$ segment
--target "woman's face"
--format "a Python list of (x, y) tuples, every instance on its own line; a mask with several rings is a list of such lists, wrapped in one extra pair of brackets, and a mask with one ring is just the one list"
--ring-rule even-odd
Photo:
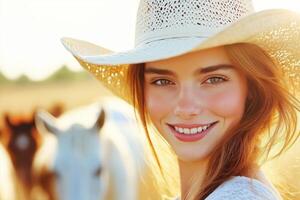
[(195, 52), (164, 60), (145, 63), (145, 95), (147, 111), (153, 123), (160, 133), (171, 146), (180, 160), (189, 161), (198, 161), (206, 158), (212, 150), (223, 137), (226, 137), (226, 130), (238, 123), (243, 115), (247, 91), (246, 78), (233, 66), (222, 46), (210, 49)]

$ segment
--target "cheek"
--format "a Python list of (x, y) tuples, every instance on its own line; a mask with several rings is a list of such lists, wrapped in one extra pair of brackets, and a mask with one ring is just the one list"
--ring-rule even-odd
[(163, 104), (158, 102), (155, 98), (151, 97), (147, 99), (146, 100), (146, 104), (147, 110), (151, 117), (152, 119), (152, 116), (157, 116), (161, 115), (161, 114), (164, 110), (164, 106), (162, 106)]
[(243, 89), (241, 88), (232, 88), (228, 90), (224, 90), (213, 95), (209, 97), (208, 102), (209, 102), (208, 107), (210, 107), (213, 111), (219, 115), (224, 117), (228, 116), (239, 117), (239, 118), (243, 115), (245, 100), (245, 93)]
[(145, 95), (146, 107), (151, 119), (153, 120), (153, 122), (161, 119), (161, 118), (169, 113), (171, 109), (170, 101), (172, 98), (170, 93), (169, 92), (165, 92), (163, 96), (161, 91), (159, 92), (155, 90), (147, 89), (145, 91)]

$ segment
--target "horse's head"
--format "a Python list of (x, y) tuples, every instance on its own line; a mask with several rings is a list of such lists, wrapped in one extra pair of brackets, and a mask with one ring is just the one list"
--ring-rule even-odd
[[(56, 118), (52, 115), (44, 111), (38, 111), (36, 118), (37, 126), (40, 132), (51, 134), (56, 141), (55, 150), (52, 157), (52, 160), (49, 164), (47, 172), (53, 174), (55, 185), (55, 190), (59, 199), (68, 200), (99, 200), (102, 194), (102, 189), (101, 184), (103, 163), (101, 161), (101, 148), (99, 135), (99, 131), (103, 125), (105, 116), (103, 109), (93, 106), (87, 108), (74, 110)], [(46, 155), (38, 155), (42, 157)]]
[(17, 117), (12, 117), (5, 113), (4, 120), (5, 126), (7, 131), (6, 132), (6, 145), (13, 162), (13, 163), (17, 169), (21, 169), (26, 171), (27, 169), (30, 170), (33, 158), (36, 151), (38, 147), (38, 135), (36, 131), (35, 122), (34, 118), (31, 116), (27, 118), (21, 116)]

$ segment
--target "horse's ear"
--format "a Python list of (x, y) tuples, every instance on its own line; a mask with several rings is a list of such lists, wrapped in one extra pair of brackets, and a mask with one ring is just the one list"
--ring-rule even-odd
[(98, 117), (94, 125), (93, 124), (93, 128), (98, 130), (102, 128), (104, 124), (105, 120), (105, 112), (103, 108), (102, 107), (99, 113)]
[(13, 123), (11, 121), (8, 113), (6, 112), (4, 115), (4, 121), (7, 127), (11, 128), (12, 126), (13, 128)]
[(55, 103), (49, 110), (49, 111), (53, 116), (58, 117), (64, 112), (65, 108), (64, 104), (59, 102)]
[(31, 115), (31, 119), (30, 124), (31, 122), (32, 126), (36, 127), (36, 119), (37, 113), (39, 109), (38, 108), (34, 108)]
[(37, 110), (35, 116), (35, 123), (37, 128), (39, 132), (49, 132), (55, 134), (56, 134), (60, 131), (56, 124), (56, 118), (51, 115), (51, 114), (44, 110)]

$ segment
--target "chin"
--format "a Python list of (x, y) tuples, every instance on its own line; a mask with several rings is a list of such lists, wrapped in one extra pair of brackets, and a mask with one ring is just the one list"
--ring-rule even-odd
[(208, 158), (209, 152), (205, 151), (203, 151), (203, 149), (198, 150), (196, 149), (176, 149), (175, 152), (177, 156), (178, 159), (182, 161), (189, 162), (193, 162), (205, 160)]

